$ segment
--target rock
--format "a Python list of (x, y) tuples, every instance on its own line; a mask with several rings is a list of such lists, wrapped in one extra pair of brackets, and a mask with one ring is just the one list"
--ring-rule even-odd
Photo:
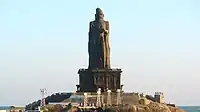
[(185, 112), (184, 110), (180, 109), (177, 107), (171, 107), (170, 105), (170, 107), (164, 104), (162, 104), (154, 102), (150, 102), (149, 104), (145, 105), (140, 104), (136, 105), (124, 105), (116, 106), (108, 107), (110, 108), (105, 110), (108, 110), (105, 112)]
[(152, 112), (171, 112), (169, 108), (164, 104), (157, 103), (155, 102), (150, 102), (152, 103), (148, 104), (148, 106)]
[(136, 107), (136, 112), (185, 112), (185, 111), (177, 107), (171, 107), (170, 105), (170, 107), (164, 104), (156, 103), (157, 102), (152, 102), (147, 105), (136, 105), (132, 107)]
[(172, 112), (186, 112), (184, 110), (177, 107), (168, 106), (171, 111)]
[(150, 108), (148, 106), (142, 105), (137, 105), (136, 108), (136, 112), (151, 112)]
[[(137, 104), (135, 105), (117, 105), (113, 106), (105, 107), (105, 109), (101, 108), (103, 109), (99, 109), (95, 111), (98, 112), (185, 112), (185, 111), (177, 107), (168, 106), (165, 104), (158, 103), (154, 102), (152, 102), (146, 105)], [(71, 111), (68, 112), (74, 112), (78, 110), (73, 111), (75, 110)], [(80, 112), (84, 112), (82, 111), (77, 111)], [(90, 112), (94, 112), (92, 111), (90, 110)]]
[(153, 101), (151, 101), (146, 98), (142, 98), (139, 100), (139, 104), (143, 105), (147, 105), (151, 103)]
[(132, 105), (133, 112), (136, 112), (137, 110), (137, 109), (136, 105)]

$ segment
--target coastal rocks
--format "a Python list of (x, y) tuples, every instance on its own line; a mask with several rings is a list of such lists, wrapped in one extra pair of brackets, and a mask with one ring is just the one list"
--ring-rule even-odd
[(140, 105), (142, 104), (136, 105), (132, 105), (118, 106), (111, 107), (104, 112), (185, 112), (185, 111), (176, 107), (170, 107), (164, 104), (156, 103), (157, 102), (152, 102), (146, 105)]
[(127, 105), (118, 105), (120, 106), (115, 106), (107, 107), (105, 108), (105, 112), (133, 112), (137, 109), (136, 108), (135, 106)]
[(184, 110), (177, 107), (167, 106), (167, 105), (154, 102), (150, 103), (148, 106), (151, 110), (153, 112), (186, 112)]
[(169, 108), (167, 108), (169, 107), (164, 104), (156, 103), (157, 102), (153, 102), (151, 103), (148, 105), (146, 105), (150, 108), (151, 112), (171, 112)]
[(177, 107), (169, 106), (168, 105), (155, 102), (153, 102), (153, 101), (146, 98), (142, 98), (139, 100), (139, 104), (141, 105), (137, 105), (136, 108), (138, 109), (135, 109), (139, 112), (145, 110), (146, 112), (150, 111), (148, 112), (185, 112), (185, 111)]
[(171, 111), (172, 112), (187, 112), (185, 111), (184, 110), (177, 107), (173, 107), (169, 106), (169, 108)]
[(152, 102), (147, 105), (140, 105), (142, 104), (134, 105), (119, 105), (111, 106), (102, 108), (98, 108), (94, 109), (96, 108), (91, 109), (87, 108), (85, 109), (76, 107), (72, 107), (67, 109), (66, 108), (60, 109), (56, 108), (59, 106), (54, 106), (54, 108), (50, 108), (50, 107), (48, 108), (49, 112), (65, 112), (63, 111), (72, 112), (185, 112), (184, 110), (177, 108), (179, 107), (175, 107), (167, 106), (167, 105), (154, 102)]
[(147, 99), (148, 98), (142, 98), (139, 100), (139, 104), (143, 105), (147, 105), (151, 103), (152, 103), (152, 101)]

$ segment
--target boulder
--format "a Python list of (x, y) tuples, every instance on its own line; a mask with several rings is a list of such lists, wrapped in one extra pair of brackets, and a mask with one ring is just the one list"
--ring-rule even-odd
[(150, 103), (145, 105), (141, 104), (135, 105), (127, 105), (113, 106), (106, 109), (107, 111), (105, 112), (185, 112), (185, 111), (177, 107), (168, 106), (165, 104), (158, 103), (154, 102), (150, 102)]
[(184, 110), (177, 107), (168, 106), (171, 111), (172, 112), (187, 112), (185, 111)]
[(147, 105), (151, 103), (153, 101), (146, 99), (148, 98), (142, 98), (139, 100), (139, 104), (143, 105)]

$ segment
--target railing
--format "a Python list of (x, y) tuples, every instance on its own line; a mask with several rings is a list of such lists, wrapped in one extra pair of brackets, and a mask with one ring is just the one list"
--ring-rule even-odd
[[(122, 70), (117, 68), (115, 69), (92, 69), (92, 71), (120, 71)], [(78, 70), (80, 71), (80, 72), (89, 70), (87, 69), (82, 68)]]

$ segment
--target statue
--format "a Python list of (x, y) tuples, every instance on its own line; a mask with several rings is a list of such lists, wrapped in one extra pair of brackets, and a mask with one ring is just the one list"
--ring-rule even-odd
[(94, 69), (99, 68), (99, 69), (104, 68), (110, 68), (110, 54), (109, 37), (109, 22), (104, 20), (104, 16), (103, 11), (99, 8), (96, 9), (95, 20), (90, 22), (89, 27), (89, 40), (88, 45), (89, 63), (89, 67), (90, 69)]
[(103, 92), (107, 91), (107, 89), (114, 91), (112, 92), (117, 92), (117, 88), (122, 90), (121, 79), (120, 81), (121, 77), (122, 70), (120, 69), (112, 69), (110, 63), (110, 55), (109, 36), (110, 31), (109, 28), (109, 22), (104, 20), (104, 16), (103, 12), (100, 8), (96, 8), (95, 20), (90, 22), (89, 25), (89, 37), (88, 46), (89, 64), (88, 69), (82, 69), (82, 68), (78, 70), (79, 78), (79, 85), (75, 85), (77, 86), (77, 92), (96, 92), (97, 89), (101, 88), (102, 93)]

